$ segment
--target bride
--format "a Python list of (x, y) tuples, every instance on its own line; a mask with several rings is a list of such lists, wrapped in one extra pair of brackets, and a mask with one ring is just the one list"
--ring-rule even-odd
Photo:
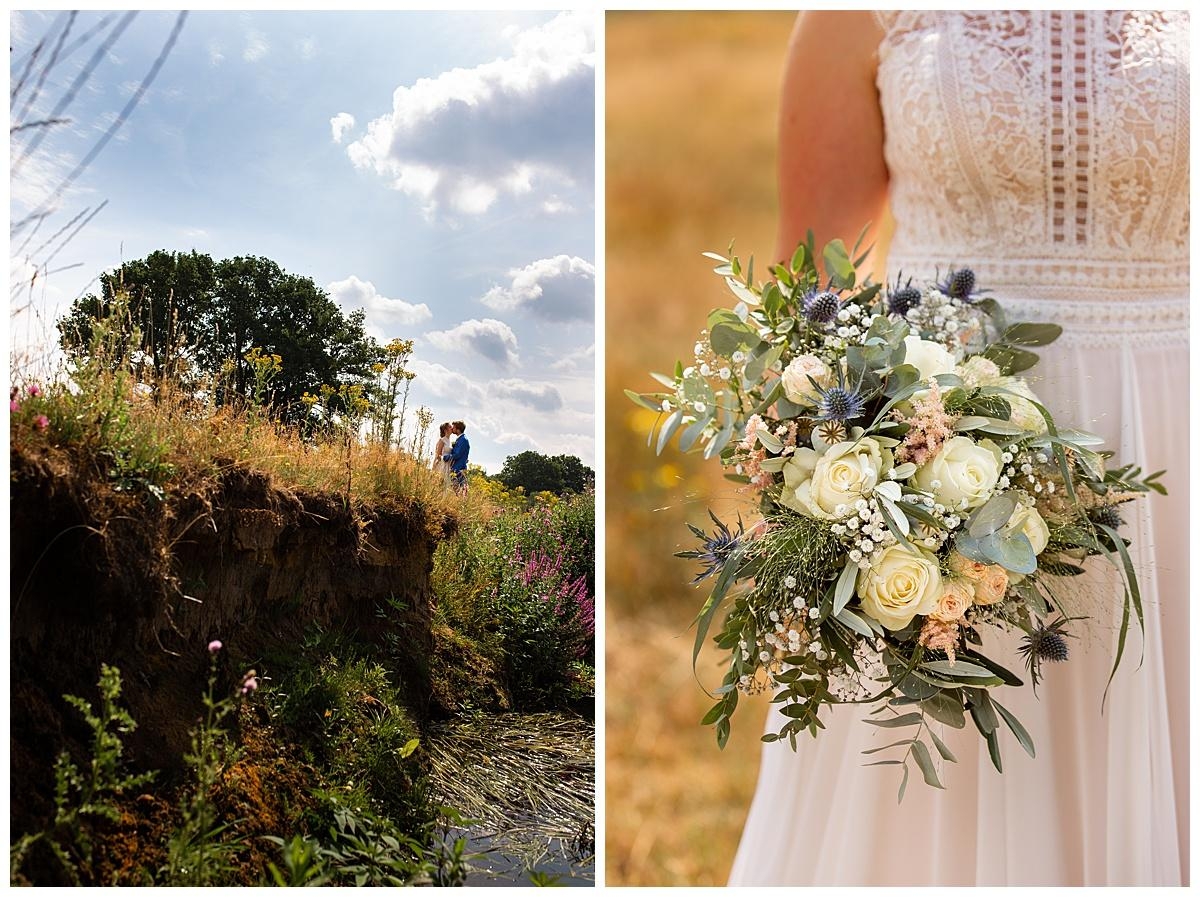
[(439, 438), (436, 444), (430, 466), (432, 470), (441, 474), (447, 484), (451, 475), (450, 462), (443, 460), (444, 456), (449, 453), (456, 436), (450, 423), (445, 421), (439, 428)]
[[(1069, 661), (1050, 669), (1036, 696), (1023, 687), (1011, 703), (1038, 746), (1036, 760), (1009, 746), (999, 775), (973, 731), (947, 730), (944, 736), (959, 762), (943, 767), (944, 792), (915, 783), (899, 806), (887, 769), (864, 769), (861, 751), (886, 744), (852, 707), (834, 708), (819, 739), (764, 745), (759, 784), (732, 873), (731, 884), (992, 885), (1176, 885), (1188, 883), (1188, 118), (1189, 26), (1187, 12), (803, 12), (791, 41), (780, 120), (780, 225), (776, 258), (787, 258), (809, 227), (820, 244), (837, 236), (852, 242), (863, 222), (895, 218), (890, 247), (870, 261), (876, 276), (932, 278), (937, 268), (970, 266), (1014, 319), (1061, 322), (1065, 335), (1042, 353), (1036, 389), (1055, 416), (1100, 434), (1120, 459), (1166, 470), (1170, 495), (1137, 502), (1127, 521), (1146, 606), (1144, 646), (1136, 633), (1101, 713), (1121, 603), (1118, 583), (1099, 568), (1088, 576), (1088, 603), (1105, 608), (1081, 626)], [(1015, 638), (993, 635), (987, 653), (1017, 669)]]

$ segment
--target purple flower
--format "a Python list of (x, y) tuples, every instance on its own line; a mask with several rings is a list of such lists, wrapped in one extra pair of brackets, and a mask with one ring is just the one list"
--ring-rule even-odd
[(35, 397), (40, 396), (42, 392), (40, 388), (37, 384), (33, 384), (28, 387), (27, 392), (30, 397)]
[(256, 676), (251, 674), (246, 677), (241, 687), (241, 694), (244, 696), (254, 692), (258, 686), (258, 680)]
[(44, 430), (49, 426), (50, 420), (44, 415), (38, 415), (34, 421), (35, 427), (39, 430)]
[(219, 640), (212, 640), (208, 645), (208, 651), (211, 653), (215, 653), (219, 651), (223, 648), (223, 643)]

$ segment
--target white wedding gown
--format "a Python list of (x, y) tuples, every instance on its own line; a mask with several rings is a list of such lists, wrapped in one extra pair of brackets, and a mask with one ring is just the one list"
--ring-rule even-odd
[[(1123, 509), (1147, 609), (1144, 645), (1136, 626), (1102, 715), (1101, 699), (1115, 647), (1121, 602), (1117, 581), (1103, 569), (1089, 575), (1073, 610), (1088, 604), (1091, 620), (1074, 624), (1069, 662), (1047, 666), (1036, 699), (1029, 688), (999, 690), (997, 697), (1030, 730), (1038, 753), (1032, 760), (1003, 732), (1004, 775), (997, 773), (974, 726), (943, 732), (959, 763), (942, 763), (943, 792), (926, 786), (914, 766), (904, 802), (897, 806), (898, 767), (864, 768), (862, 751), (902, 737), (863, 723), (861, 709), (835, 707), (818, 739), (805, 736), (794, 754), (785, 743), (764, 746), (759, 784), (731, 875), (731, 884), (998, 885), (1176, 885), (1188, 882), (1188, 258), (1189, 149), (1188, 132), (1189, 25), (1186, 13), (1032, 12), (907, 12), (882, 14), (878, 72), (895, 227), (887, 268), (920, 278), (968, 265), (1016, 319), (1060, 322), (1066, 335), (1042, 352), (1032, 385), (1061, 423), (1099, 433), (1120, 462), (1167, 469), (1168, 498), (1153, 494)], [(984, 637), (991, 654), (1022, 676), (1015, 636)]]

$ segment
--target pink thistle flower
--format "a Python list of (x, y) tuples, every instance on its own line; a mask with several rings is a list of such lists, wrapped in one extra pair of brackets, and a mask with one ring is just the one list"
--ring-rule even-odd
[(208, 645), (208, 651), (211, 653), (215, 653), (219, 651), (223, 648), (223, 643), (219, 640), (212, 640)]
[(258, 684), (258, 680), (256, 676), (251, 675), (246, 678), (243, 683), (241, 689), (241, 694), (244, 696), (256, 691)]
[(42, 394), (42, 390), (40, 388), (37, 384), (33, 384), (28, 387), (27, 392), (30, 397), (37, 397)]
[(44, 415), (38, 415), (34, 421), (35, 426), (39, 431), (44, 430), (49, 426), (50, 420)]
[(10, 412), (15, 413), (19, 411), (20, 407), (20, 402), (15, 399), (10, 399)]

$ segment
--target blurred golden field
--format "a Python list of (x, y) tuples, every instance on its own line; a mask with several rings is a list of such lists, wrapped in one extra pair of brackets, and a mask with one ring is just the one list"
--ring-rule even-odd
[[(645, 441), (655, 415), (628, 402), (622, 390), (655, 391), (649, 370), (669, 371), (677, 358), (686, 360), (708, 310), (731, 299), (702, 250), (724, 251), (733, 237), (740, 256), (754, 254), (765, 264), (773, 247), (776, 218), (775, 151), (778, 92), (793, 13), (609, 12), (606, 27), (606, 479), (606, 883), (613, 885), (724, 885), (755, 784), (766, 703), (744, 703), (739, 709), (727, 749), (719, 752), (712, 730), (698, 725), (711, 703), (691, 674), (692, 620), (706, 594), (687, 584), (697, 568), (671, 554), (694, 543), (684, 521), (706, 527), (708, 507), (727, 520), (735, 517), (741, 501), (715, 465), (668, 447), (659, 459)], [(698, 665), (699, 676), (710, 689), (721, 681), (716, 653), (704, 653)]]

